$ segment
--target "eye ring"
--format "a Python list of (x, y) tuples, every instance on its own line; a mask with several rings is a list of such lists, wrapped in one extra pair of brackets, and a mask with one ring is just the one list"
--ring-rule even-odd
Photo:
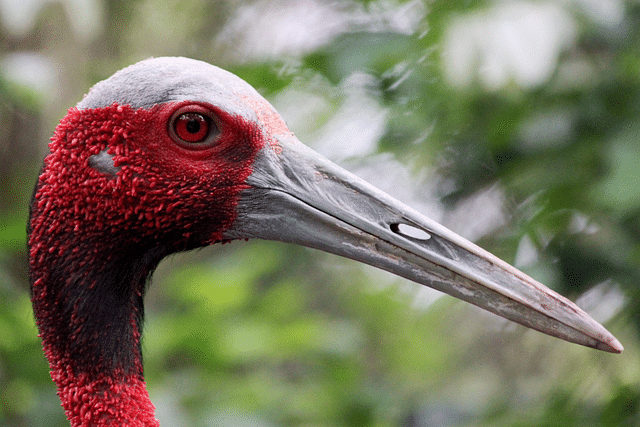
[(197, 105), (192, 105), (181, 108), (174, 113), (169, 123), (169, 134), (176, 143), (186, 148), (193, 149), (200, 149), (210, 147), (221, 133), (215, 121), (207, 110)]

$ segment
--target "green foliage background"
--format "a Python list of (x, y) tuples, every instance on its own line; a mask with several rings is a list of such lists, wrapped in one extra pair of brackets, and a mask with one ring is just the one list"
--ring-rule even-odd
[[(93, 84), (129, 64), (151, 56), (178, 55), (205, 60), (237, 73), (285, 112), (312, 111), (290, 125), (304, 142), (315, 147), (325, 126), (332, 126), (358, 75), (361, 92), (385, 114), (371, 118), (371, 126), (383, 129), (373, 152), (337, 158), (338, 162), (393, 192), (409, 187), (410, 202), (437, 207), (444, 224), (463, 234), (489, 204), (498, 201), (499, 223), (470, 238), (513, 264), (525, 246), (533, 255), (518, 267), (574, 300), (592, 289), (586, 309), (601, 316), (627, 349), (620, 355), (611, 355), (565, 343), (502, 321), (448, 297), (424, 296), (419, 286), (327, 254), (271, 242), (239, 242), (170, 257), (160, 265), (146, 300), (145, 367), (149, 390), (163, 426), (640, 426), (640, 355), (638, 347), (640, 315), (640, 2), (602, 2), (620, 8), (621, 16), (611, 24), (585, 9), (586, 2), (500, 2), (460, 0), (424, 2), (361, 1), (309, 2), (305, 9), (293, 2), (104, 0), (89, 3), (101, 13), (91, 15), (76, 2), (41, 2), (20, 32), (5, 22), (0, 29), (0, 62), (25, 51), (47, 60), (55, 78), (44, 90), (16, 81), (4, 66), (0, 73), (0, 426), (67, 426), (42, 354), (29, 303), (25, 232), (28, 203), (48, 139), (58, 121)], [(471, 79), (458, 85), (446, 75), (447, 41), (455, 22), (489, 18), (510, 5), (518, 8), (553, 8), (569, 18), (576, 33), (567, 39), (546, 78), (525, 85), (514, 74), (494, 87), (485, 82), (481, 51), (470, 57)], [(351, 17), (340, 31), (331, 32), (330, 20), (318, 20), (303, 48), (278, 51), (278, 34), (294, 38), (289, 27), (306, 23), (304, 12), (286, 22), (263, 22), (291, 8), (317, 13), (318, 3)], [(406, 169), (400, 184), (381, 172), (383, 165)], [(399, 17), (415, 20), (409, 32), (384, 23)], [(282, 27), (259, 34), (264, 40), (241, 38), (263, 25)], [(253, 16), (241, 31), (228, 32), (239, 16)], [(382, 14), (381, 25), (367, 25), (364, 18)], [(339, 144), (349, 147), (351, 135), (345, 131)]]

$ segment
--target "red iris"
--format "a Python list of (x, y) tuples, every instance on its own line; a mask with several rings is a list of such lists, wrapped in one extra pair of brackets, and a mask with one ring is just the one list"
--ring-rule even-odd
[(185, 142), (196, 143), (204, 141), (209, 134), (211, 125), (211, 120), (207, 117), (198, 113), (185, 113), (177, 117), (174, 123), (174, 127), (176, 135)]

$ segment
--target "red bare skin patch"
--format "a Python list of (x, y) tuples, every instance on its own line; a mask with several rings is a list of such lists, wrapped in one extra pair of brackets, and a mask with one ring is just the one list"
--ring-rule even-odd
[[(253, 108), (257, 115), (259, 124), (260, 122), (265, 129), (265, 134), (270, 136), (269, 143), (276, 151), (281, 150), (280, 144), (275, 137), (278, 136), (293, 136), (293, 134), (288, 128), (288, 127), (282, 118), (268, 102), (264, 98), (257, 96), (250, 96), (239, 94), (237, 96), (244, 100), (249, 105)], [(290, 138), (293, 142), (296, 138)]]
[[(116, 105), (96, 110), (71, 110), (58, 127), (50, 145), (50, 154), (46, 159), (35, 202), (40, 216), (32, 222), (32, 232), (38, 234), (41, 227), (47, 226), (47, 233), (76, 231), (85, 232), (122, 229), (135, 230), (143, 236), (155, 236), (163, 229), (201, 222), (205, 207), (211, 211), (210, 217), (215, 223), (210, 236), (200, 236), (204, 245), (221, 239), (221, 233), (233, 222), (238, 192), (247, 186), (244, 182), (250, 173), (253, 157), (263, 143), (257, 129), (239, 118), (217, 112), (222, 129), (216, 145), (206, 150), (189, 150), (174, 143), (167, 134), (167, 123), (172, 111), (183, 104), (166, 104), (149, 110), (134, 110)], [(88, 165), (88, 158), (106, 149), (114, 159), (114, 166), (120, 169), (115, 180)], [(186, 238), (191, 234), (185, 230)]]
[(158, 427), (160, 422), (154, 417), (155, 408), (149, 398), (145, 383), (141, 376), (129, 376), (121, 380), (114, 380), (111, 375), (102, 373), (93, 377), (83, 374), (77, 376), (62, 369), (51, 372), (53, 380), (58, 384), (58, 393), (67, 416), (72, 426), (110, 427), (115, 426), (148, 427)]
[[(241, 191), (246, 188), (256, 154), (265, 145), (262, 130), (238, 116), (233, 116), (205, 103), (182, 102), (158, 105), (151, 108), (134, 110), (127, 106), (114, 105), (92, 110), (71, 109), (56, 129), (32, 202), (29, 241), (33, 307), (44, 348), (61, 401), (72, 426), (158, 426), (143, 378), (140, 345), (142, 302), (148, 276), (162, 258), (170, 253), (221, 242), (223, 232), (233, 224)], [(208, 143), (197, 147), (176, 143), (170, 131), (171, 121), (178, 109), (208, 115), (219, 134)], [(115, 175), (91, 166), (89, 158), (105, 151), (112, 157)]]

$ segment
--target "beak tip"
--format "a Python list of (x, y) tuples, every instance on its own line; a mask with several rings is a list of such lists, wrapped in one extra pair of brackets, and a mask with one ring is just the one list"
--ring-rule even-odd
[(596, 348), (610, 353), (619, 354), (624, 350), (623, 345), (614, 337), (612, 336), (608, 339), (604, 340), (597, 343)]

